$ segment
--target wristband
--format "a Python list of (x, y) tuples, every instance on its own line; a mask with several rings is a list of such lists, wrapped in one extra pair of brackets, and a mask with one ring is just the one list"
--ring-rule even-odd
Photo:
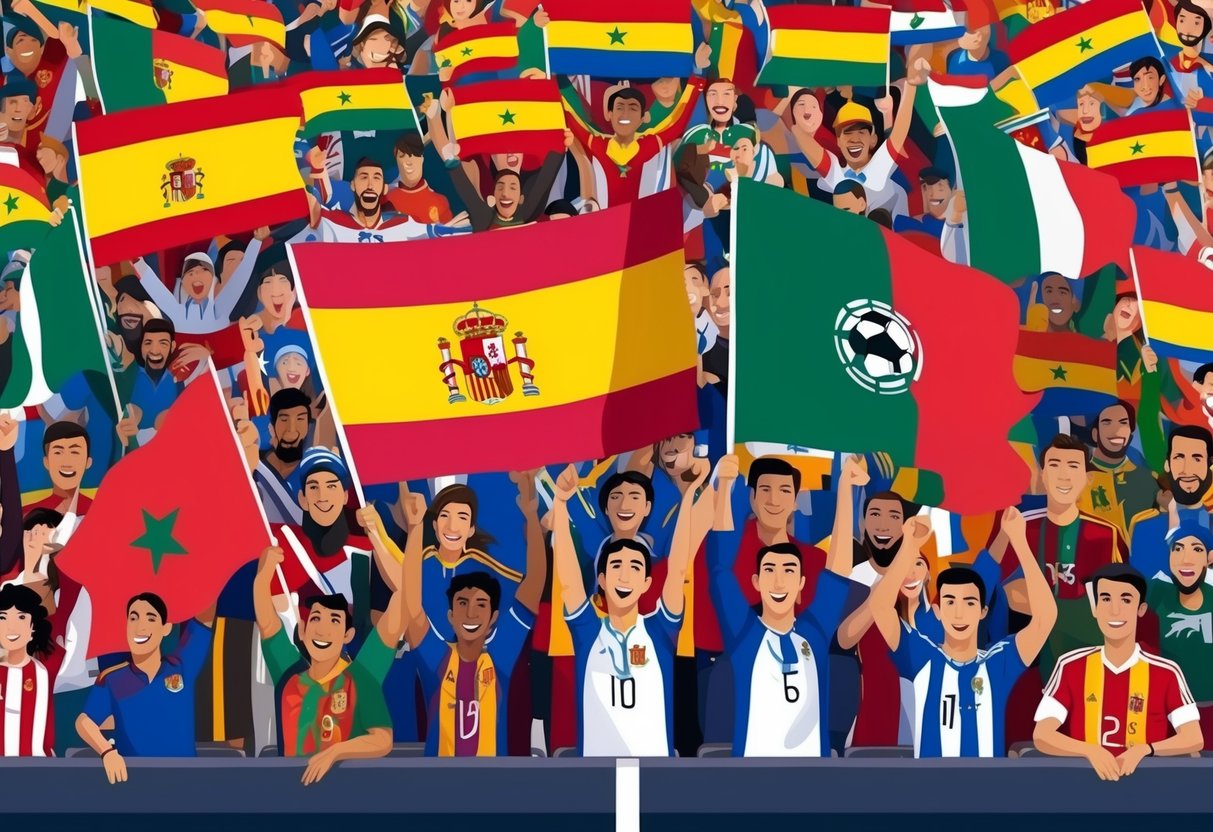
[(104, 759), (109, 753), (116, 752), (116, 747), (112, 745), (104, 751), (100, 756), (101, 759)]

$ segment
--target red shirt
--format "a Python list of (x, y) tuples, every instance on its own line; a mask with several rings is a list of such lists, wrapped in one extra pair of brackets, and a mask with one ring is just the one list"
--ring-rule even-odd
[(68, 59), (61, 42), (56, 37), (45, 40), (42, 58), (28, 79), (37, 87), (37, 98), (34, 104), (34, 108), (28, 121), (23, 143), (26, 147), (36, 148), (53, 106), (59, 83), (63, 75)]
[(11, 757), (54, 757), (54, 725), (52, 697), (53, 675), (39, 660), (31, 658), (23, 667), (15, 668), (0, 664), (0, 702), (5, 718), (0, 720), (0, 756)]
[[(764, 545), (757, 532), (757, 521), (751, 518), (746, 521), (735, 562), (734, 571), (743, 596), (749, 605), (754, 606), (760, 603), (759, 593), (754, 589), (752, 578), (757, 572), (757, 553)], [(826, 568), (826, 553), (818, 547), (789, 538), (789, 541), (798, 547), (802, 556), (802, 574), (805, 580), (805, 585), (795, 606), (797, 616), (813, 601), (818, 577)]]

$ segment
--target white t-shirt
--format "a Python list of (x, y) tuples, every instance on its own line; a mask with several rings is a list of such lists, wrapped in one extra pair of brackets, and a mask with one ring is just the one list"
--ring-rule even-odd
[(905, 190), (891, 178), (897, 167), (887, 140), (874, 151), (868, 163), (860, 170), (856, 171), (844, 164), (830, 151), (824, 151), (829, 167), (822, 176), (821, 185), (824, 190), (832, 193), (839, 184), (848, 179), (860, 182), (866, 193), (869, 214), (874, 209), (885, 208), (895, 217), (907, 214), (907, 196)]

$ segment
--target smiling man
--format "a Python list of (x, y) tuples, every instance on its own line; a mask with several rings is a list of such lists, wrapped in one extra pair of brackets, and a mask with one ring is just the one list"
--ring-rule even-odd
[(67, 517), (83, 518), (93, 501), (79, 491), (85, 473), (91, 466), (90, 440), (87, 430), (80, 424), (70, 421), (57, 421), (46, 427), (42, 440), (43, 464), (49, 475), (52, 486), (52, 493), (43, 499), (25, 506), (26, 513), (39, 508), (51, 509)]
[(1100, 568), (1091, 579), (1092, 604), (1102, 637), (1102, 646), (1081, 648), (1062, 657), (1048, 684), (1036, 714), (1035, 746), (1045, 754), (1086, 758), (1101, 780), (1115, 780), (1132, 774), (1146, 756), (1180, 756), (1199, 751), (1204, 746), (1198, 711), (1181, 670), (1173, 662), (1143, 651), (1137, 643), (1137, 624), (1148, 608), (1145, 602), (1147, 583), (1142, 574), (1126, 564), (1114, 564)]
[(398, 180), (383, 199), (389, 208), (420, 223), (448, 223), (453, 218), (449, 203), (446, 197), (434, 191), (424, 178), (424, 140), (416, 133), (407, 131), (398, 139), (394, 148), (395, 160), (397, 164)]
[[(1210, 458), (1213, 454), (1213, 433), (1199, 426), (1179, 426), (1168, 435), (1167, 456), (1164, 467), (1169, 483), (1169, 496), (1176, 504), (1181, 523), (1194, 523), (1206, 527), (1210, 526), (1213, 516), (1205, 501), (1213, 487), (1213, 475), (1210, 468)], [(1145, 575), (1153, 577), (1160, 573), (1166, 575), (1169, 555), (1165, 537), (1170, 524), (1167, 516), (1156, 509), (1150, 509), (1134, 517), (1130, 525), (1132, 564)]]
[(155, 435), (158, 419), (173, 404), (183, 388), (183, 384), (177, 380), (169, 370), (169, 364), (177, 347), (174, 325), (168, 319), (155, 318), (144, 322), (139, 357), (139, 366), (132, 389), (127, 414), (118, 422), (117, 431), (125, 444), (133, 438), (142, 446)]
[[(540, 170), (530, 178), (524, 187), (520, 172), (507, 168), (498, 169), (493, 178), (493, 191), (487, 199), (482, 198), (476, 186), (472, 184), (457, 155), (458, 145), (449, 145), (444, 152), (445, 162), (453, 184), (468, 213), (472, 229), (476, 231), (520, 226), (532, 222), (542, 213), (553, 185), (564, 164), (564, 153), (552, 151), (548, 153)], [(566, 147), (573, 142), (572, 133), (566, 130)], [(525, 194), (529, 192), (539, 197), (528, 202)]]
[(1127, 535), (1129, 519), (1152, 506), (1158, 489), (1154, 476), (1146, 466), (1135, 463), (1128, 454), (1136, 427), (1136, 412), (1133, 405), (1123, 400), (1119, 400), (1098, 412), (1091, 424), (1091, 438), (1093, 446), (1090, 486), (1082, 495), (1079, 509), (1114, 524), (1122, 535)]

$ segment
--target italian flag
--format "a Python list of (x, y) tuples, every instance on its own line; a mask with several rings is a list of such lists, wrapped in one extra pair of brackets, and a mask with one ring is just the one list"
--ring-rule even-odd
[(35, 251), (25, 272), (20, 278), (19, 296), (20, 308), (16, 318), (16, 329), (11, 334), (11, 372), (0, 393), (0, 410), (42, 404), (58, 391), (69, 378), (82, 371), (108, 372), (108, 363), (91, 295), (75, 218), (70, 208), (59, 226), (52, 229)]
[(967, 228), (971, 265), (1009, 283), (1044, 272), (1057, 272), (1068, 278), (1083, 278), (1111, 262), (1128, 271), (1127, 255), (1135, 227), (1135, 207), (1114, 178), (1023, 145), (995, 125), (1016, 114), (980, 78), (944, 77), (929, 80), (930, 94), (951, 143), (957, 166), (958, 187), (964, 191), (968, 211)]
[[(1039, 395), (1021, 392), (1012, 370), (1019, 337), (1019, 304), (1012, 289), (974, 269), (944, 261), (865, 218), (843, 212), (785, 189), (742, 178), (734, 189), (732, 310), (730, 426), (733, 442), (772, 442), (852, 453), (885, 453), (894, 467), (918, 469), (915, 490), (940, 507), (961, 514), (979, 514), (1017, 503), (1029, 485), (1029, 470), (1007, 439), (1013, 426), (1029, 412)], [(939, 298), (964, 298), (965, 307), (982, 310), (973, 316)]]

